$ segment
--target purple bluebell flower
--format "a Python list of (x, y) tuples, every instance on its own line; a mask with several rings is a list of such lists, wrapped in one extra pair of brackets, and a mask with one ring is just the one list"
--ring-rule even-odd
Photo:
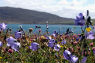
[(57, 44), (54, 46), (54, 50), (57, 51), (59, 51), (61, 47), (59, 46), (61, 45)]
[(51, 40), (52, 39), (51, 36), (46, 36), (45, 35), (46, 39)]
[(94, 34), (91, 30), (89, 33), (88, 31), (86, 35), (87, 39), (95, 39)]
[(76, 16), (75, 23), (77, 26), (78, 24), (78, 23), (80, 20), (78, 16)]
[(85, 25), (85, 22), (84, 17), (82, 13), (79, 13), (79, 17), (77, 16), (76, 15), (75, 24), (78, 25)]
[(52, 47), (54, 47), (54, 43), (50, 42), (48, 43), (48, 47), (54, 48)]
[(95, 54), (95, 50), (93, 50), (93, 54)]
[(0, 26), (0, 30), (5, 30), (7, 25), (5, 23), (1, 23)]
[(49, 40), (48, 46), (52, 48), (54, 47), (55, 40), (54, 39), (50, 39), (52, 40)]
[(62, 46), (64, 44), (66, 44), (66, 40), (64, 38), (63, 41), (61, 42)]
[(14, 43), (12, 46), (11, 44), (11, 48), (15, 50), (16, 51), (18, 51), (21, 46), (19, 42)]
[(93, 47), (92, 49), (93, 51), (94, 56), (95, 54), (95, 47)]
[(94, 30), (92, 30), (95, 36), (95, 25), (93, 29)]
[(53, 33), (52, 35), (55, 37), (56, 37), (56, 34)]
[(11, 43), (17, 40), (15, 39), (11, 36), (5, 40), (9, 43)]
[(87, 39), (95, 39), (95, 37), (92, 35), (88, 35)]
[(73, 63), (76, 63), (78, 61), (78, 57), (74, 56), (76, 55), (71, 55), (71, 60), (69, 60)]
[(16, 40), (17, 39), (22, 37), (22, 32), (16, 32), (15, 35)]
[(1, 48), (3, 44), (0, 40), (0, 46)]
[(71, 60), (71, 56), (70, 58), (71, 55), (71, 52), (67, 50), (66, 49), (63, 53), (64, 58), (67, 60)]
[(50, 40), (49, 41), (49, 42), (54, 43), (56, 42), (54, 41), (56, 40), (52, 39)]
[(31, 43), (31, 46), (29, 48), (33, 50), (31, 51), (35, 51), (39, 48), (39, 44), (35, 42)]
[(73, 56), (70, 51), (67, 50), (66, 49), (63, 53), (64, 58), (70, 62), (72, 63), (76, 63), (78, 60), (78, 56), (77, 58), (74, 54)]
[(10, 46), (13, 50), (18, 51), (20, 47), (21, 46), (19, 42), (17, 42), (17, 40), (12, 37), (10, 37), (6, 39), (7, 43), (7, 46)]
[(56, 37), (57, 33), (55, 30), (52, 35), (55, 37)]
[(81, 59), (81, 63), (86, 63), (87, 59), (88, 58), (84, 56), (82, 60)]

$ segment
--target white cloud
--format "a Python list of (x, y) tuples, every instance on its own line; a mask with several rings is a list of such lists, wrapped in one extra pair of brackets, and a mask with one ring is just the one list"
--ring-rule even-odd
[(79, 0), (81, 1), (76, 0), (72, 0), (72, 2), (70, 2), (66, 0), (3, 0), (8, 3), (8, 6), (17, 7), (25, 8), (28, 9), (41, 11), (48, 12), (59, 15), (59, 16), (68, 17), (73, 17), (74, 18), (76, 14), (80, 12), (80, 11), (83, 12), (87, 10), (88, 8), (90, 10), (92, 18), (94, 16), (95, 18), (94, 14), (95, 16), (95, 8), (92, 7), (95, 7), (95, 4), (90, 4), (92, 5), (86, 4), (84, 4), (88, 1), (86, 0)]

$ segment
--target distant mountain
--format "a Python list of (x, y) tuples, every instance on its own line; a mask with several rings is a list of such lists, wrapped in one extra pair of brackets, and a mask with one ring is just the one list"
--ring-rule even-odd
[(50, 24), (73, 24), (73, 19), (67, 18), (63, 18), (56, 15), (50, 14), (51, 13), (42, 12), (31, 10), (18, 8), (8, 7), (0, 7), (0, 22), (4, 22), (10, 24), (45, 24), (47, 20), (49, 23)]

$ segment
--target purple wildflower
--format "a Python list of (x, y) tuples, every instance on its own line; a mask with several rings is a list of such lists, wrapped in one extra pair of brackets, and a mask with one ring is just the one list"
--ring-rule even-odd
[(55, 30), (52, 35), (55, 37), (57, 36), (57, 32)]
[(54, 43), (50, 42), (48, 43), (48, 47), (54, 48), (52, 47), (54, 47)]
[(34, 42), (32, 43), (31, 44), (30, 49), (33, 49), (31, 50), (36, 51), (39, 47), (38, 48), (39, 44), (35, 42)]
[(49, 42), (54, 43), (56, 42), (54, 41), (56, 40), (52, 39), (50, 40), (49, 41)]
[(71, 61), (69, 62), (76, 63), (78, 60), (78, 56), (77, 58), (74, 54), (73, 56), (70, 51), (66, 50), (63, 52), (63, 55), (65, 59)]
[(17, 32), (16, 31), (15, 36), (16, 39), (21, 38), (22, 32)]
[(66, 49), (63, 53), (64, 58), (68, 60), (71, 60), (70, 56), (71, 54), (71, 52), (67, 50)]
[(20, 47), (21, 46), (19, 42), (16, 42), (16, 39), (12, 38), (14, 37), (10, 37), (6, 39), (7, 43), (8, 41), (7, 46), (10, 46), (13, 50), (18, 51)]
[(50, 39), (52, 40), (49, 40), (48, 46), (52, 48), (54, 47), (55, 40), (54, 39)]
[(64, 44), (66, 44), (66, 40), (64, 38), (63, 41), (61, 42), (62, 46)]
[(3, 44), (0, 40), (0, 46), (1, 48)]
[(13, 44), (12, 43), (11, 48), (14, 49), (16, 51), (18, 51), (20, 47), (21, 46), (19, 42), (17, 42)]
[(95, 54), (95, 47), (93, 47), (92, 50), (93, 50), (93, 54)]
[(85, 25), (85, 22), (84, 17), (82, 13), (79, 13), (79, 17), (77, 16), (76, 15), (75, 24), (78, 25)]
[(10, 36), (10, 37), (5, 40), (9, 43), (16, 41), (16, 39), (14, 39), (14, 38)]
[(78, 61), (78, 57), (77, 57), (73, 55), (72, 57), (71, 55), (71, 61), (72, 63), (76, 63)]
[(87, 35), (87, 39), (95, 39), (94, 34), (91, 30), (90, 32), (87, 32), (86, 37)]
[(93, 50), (93, 54), (95, 54), (95, 50)]
[(86, 38), (89, 39), (95, 39), (95, 37), (92, 35), (90, 35)]
[(87, 57), (83, 57), (83, 60), (82, 58), (81, 63), (86, 63)]
[(51, 40), (52, 39), (51, 36), (46, 36), (45, 35), (46, 39)]
[(0, 30), (5, 30), (7, 25), (5, 23), (1, 23), (0, 26)]
[(59, 51), (61, 47), (59, 46), (61, 45), (57, 44), (54, 46), (54, 50), (57, 51)]

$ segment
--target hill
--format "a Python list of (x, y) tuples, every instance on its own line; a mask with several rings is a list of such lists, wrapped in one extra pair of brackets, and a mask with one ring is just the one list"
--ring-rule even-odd
[(31, 10), (19, 8), (7, 7), (0, 7), (0, 22), (4, 22), (10, 24), (45, 24), (47, 20), (49, 23), (50, 24), (73, 24), (73, 19), (60, 17), (56, 15), (44, 12), (42, 12)]

